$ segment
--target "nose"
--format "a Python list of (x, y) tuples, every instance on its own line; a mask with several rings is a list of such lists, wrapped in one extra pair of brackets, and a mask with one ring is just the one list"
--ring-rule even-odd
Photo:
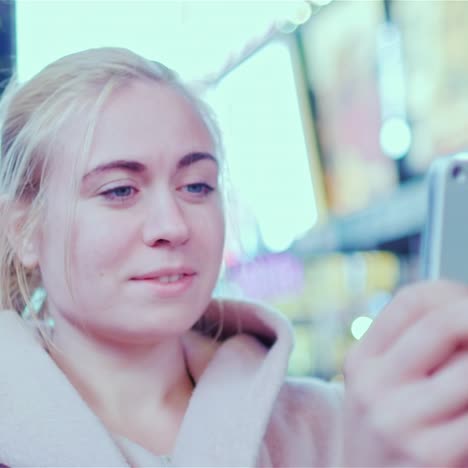
[(143, 240), (145, 244), (151, 247), (163, 246), (174, 247), (184, 244), (188, 241), (190, 233), (185, 213), (172, 194), (159, 194), (151, 200), (143, 226)]

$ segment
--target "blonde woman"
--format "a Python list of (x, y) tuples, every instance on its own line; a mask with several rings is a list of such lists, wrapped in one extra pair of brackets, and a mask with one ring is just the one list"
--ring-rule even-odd
[[(466, 396), (450, 383), (461, 377), (468, 361), (460, 345), (467, 333), (468, 321), (457, 312), (468, 304), (466, 288), (453, 284), (418, 285), (399, 295), (348, 360), (346, 398), (340, 388), (310, 379), (295, 380), (285, 377), (292, 340), (289, 324), (277, 314), (256, 304), (211, 299), (220, 268), (224, 238), (224, 214), (220, 183), (223, 165), (218, 130), (206, 107), (168, 69), (124, 49), (102, 48), (73, 54), (54, 62), (24, 84), (10, 83), (1, 102), (0, 235), (0, 397), (0, 463), (9, 466), (374, 466), (397, 464), (455, 466), (466, 460)], [(440, 309), (458, 323), (458, 328), (445, 326)], [(38, 305), (38, 293), (45, 293)]]

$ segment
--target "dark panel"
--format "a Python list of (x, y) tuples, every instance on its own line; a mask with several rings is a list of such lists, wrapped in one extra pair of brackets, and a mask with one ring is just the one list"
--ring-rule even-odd
[(16, 45), (15, 41), (16, 37), (15, 30), (15, 4), (14, 0), (0, 0), (0, 94), (3, 89), (7, 81), (10, 77), (15, 63), (16, 63)]

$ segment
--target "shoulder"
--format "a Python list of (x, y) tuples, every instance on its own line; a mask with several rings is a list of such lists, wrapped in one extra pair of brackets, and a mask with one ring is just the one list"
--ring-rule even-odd
[(337, 461), (340, 445), (342, 426), (342, 411), (344, 391), (342, 385), (338, 383), (329, 383), (313, 378), (288, 378), (283, 385), (278, 396), (267, 430), (265, 440), (265, 447), (272, 466), (333, 466)]

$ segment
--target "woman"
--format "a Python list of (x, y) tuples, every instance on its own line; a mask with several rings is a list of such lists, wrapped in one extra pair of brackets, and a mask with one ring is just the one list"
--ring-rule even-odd
[[(466, 397), (444, 406), (436, 397), (455, 389), (446, 385), (465, 368), (465, 352), (453, 353), (453, 346), (463, 340), (463, 332), (436, 339), (427, 326), (440, 322), (440, 313), (431, 312), (456, 298), (460, 307), (466, 303), (467, 289), (453, 284), (419, 285), (397, 297), (350, 358), (347, 373), (349, 387), (344, 400), (340, 389), (311, 379), (284, 379), (292, 340), (289, 325), (281, 317), (259, 305), (211, 299), (220, 268), (224, 238), (224, 218), (220, 182), (223, 163), (216, 124), (203, 104), (167, 69), (124, 49), (103, 48), (81, 52), (59, 59), (22, 86), (10, 85), (2, 100), (0, 190), (3, 227), (0, 243), (1, 266), (0, 365), (0, 461), (9, 466), (316, 466), (442, 463), (454, 466), (465, 460), (467, 450), (453, 443), (465, 421)], [(47, 295), (37, 315), (33, 311), (32, 292), (44, 290)], [(424, 343), (420, 343), (420, 329), (426, 332)], [(408, 398), (418, 398), (409, 408)]]

